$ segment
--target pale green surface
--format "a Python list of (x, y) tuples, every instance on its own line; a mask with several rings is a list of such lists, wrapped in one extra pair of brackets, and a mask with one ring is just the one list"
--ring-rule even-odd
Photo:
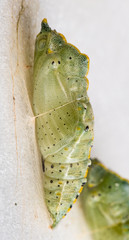
[(81, 53), (73, 46), (67, 43), (63, 37), (55, 31), (51, 30), (46, 22), (43, 20), (41, 31), (36, 40), (34, 66), (33, 107), (35, 116), (42, 114), (36, 118), (36, 131), (39, 147), (45, 161), (45, 177), (44, 184), (46, 204), (54, 222), (53, 225), (54, 227), (72, 206), (73, 202), (79, 195), (79, 191), (86, 181), (86, 177), (84, 177), (88, 166), (90, 164), (89, 153), (93, 140), (93, 114), (87, 93), (87, 81), (85, 76), (88, 71), (89, 60), (87, 56)]
[(121, 178), (117, 175), (104, 167), (101, 163), (94, 159), (93, 164), (90, 168), (88, 176), (88, 183), (84, 188), (81, 196), (82, 204), (85, 216), (88, 223), (90, 227), (92, 236), (94, 240), (129, 240), (129, 182)]

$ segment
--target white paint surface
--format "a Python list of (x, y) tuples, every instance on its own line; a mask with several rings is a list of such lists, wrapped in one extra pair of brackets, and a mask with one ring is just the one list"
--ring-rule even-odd
[(63, 1), (59, 0), (24, 0), (22, 9), (21, 1), (11, 0), (5, 0), (0, 2), (0, 87), (0, 108), (1, 112), (0, 123), (0, 188), (1, 192), (0, 197), (0, 240), (47, 240), (64, 239), (78, 240), (90, 239), (83, 216), (79, 201), (75, 204), (73, 208), (66, 218), (62, 220), (55, 230), (49, 228), (50, 223), (43, 197), (43, 181), (40, 157), (36, 146), (33, 116), (31, 108), (32, 78), (33, 53), (35, 36), (39, 32), (41, 20), (46, 17), (51, 28), (55, 29), (59, 32), (63, 33), (68, 41), (76, 46), (90, 57), (90, 70), (88, 76), (90, 84), (88, 93), (94, 110), (95, 118), (95, 134), (94, 147), (92, 150), (92, 157), (97, 156), (101, 161), (124, 177), (129, 178), (128, 150), (129, 138), (129, 48), (129, 0), (109, 0), (67, 0)]

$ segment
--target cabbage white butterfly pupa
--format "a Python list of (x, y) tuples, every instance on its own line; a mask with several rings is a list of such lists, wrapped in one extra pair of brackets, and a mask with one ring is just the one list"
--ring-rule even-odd
[(71, 44), (68, 43), (63, 35), (50, 28), (45, 18), (41, 24), (41, 31), (37, 36), (35, 45), (34, 66), (33, 97), (33, 109), (36, 120), (36, 132), (39, 148), (44, 160), (44, 165), (45, 177), (44, 182), (45, 200), (53, 222), (52, 228), (61, 220), (72, 207), (73, 203), (75, 203), (86, 181), (88, 167), (91, 163), (90, 157), (90, 153), (93, 142), (93, 125), (94, 121), (92, 108), (87, 95), (88, 83), (87, 75), (89, 67), (89, 57), (81, 53), (78, 49)]

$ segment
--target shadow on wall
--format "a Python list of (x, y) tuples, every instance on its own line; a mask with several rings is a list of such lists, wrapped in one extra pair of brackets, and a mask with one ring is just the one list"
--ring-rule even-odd
[[(22, 91), (25, 91), (23, 95), (27, 94), (29, 97), (29, 103), (32, 103), (32, 96), (33, 66), (34, 47), (36, 34), (35, 32), (36, 26), (36, 20), (38, 4), (36, 3), (32, 3), (31, 5), (28, 1), (27, 3), (23, 0), (20, 2), (22, 3), (17, 3), (13, 6), (12, 7), (12, 34), (13, 48), (11, 49), (11, 53), (13, 73), (14, 78), (15, 86), (17, 89), (16, 83), (18, 83), (18, 87), (20, 92), (20, 95), (22, 95)], [(26, 98), (25, 95), (23, 100)], [(26, 91), (27, 88), (27, 93)]]
[[(41, 158), (38, 150), (35, 135), (35, 121), (33, 117), (32, 106), (32, 92), (33, 70), (33, 63), (34, 49), (36, 34), (36, 30), (37, 14), (38, 6), (37, 1), (32, 2), (30, 1), (22, 1), (21, 2), (17, 1), (12, 7), (12, 40), (11, 38), (12, 45), (10, 51), (10, 66), (12, 81), (12, 88), (14, 123), (15, 135), (16, 155), (16, 159), (15, 163), (17, 170), (14, 169), (14, 176), (16, 176), (16, 191), (15, 202), (18, 202), (22, 209), (23, 213), (25, 219), (32, 218), (35, 216), (35, 212), (39, 210), (42, 213), (45, 206), (43, 199), (43, 183)], [(29, 209), (27, 209), (28, 203), (31, 205)], [(43, 220), (41, 215), (40, 222), (42, 223)], [(19, 198), (20, 194), (19, 193), (21, 190), (21, 198)], [(15, 157), (15, 151), (14, 154)]]

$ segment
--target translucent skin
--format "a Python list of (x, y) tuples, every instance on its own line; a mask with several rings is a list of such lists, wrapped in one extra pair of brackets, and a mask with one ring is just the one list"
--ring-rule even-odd
[(88, 175), (88, 180), (87, 184), (84, 188), (81, 196), (82, 204), (85, 216), (88, 223), (90, 227), (92, 236), (94, 240), (129, 240), (129, 182), (111, 171), (105, 168), (99, 161), (95, 159), (92, 163), (92, 165), (89, 170)]
[(52, 228), (58, 223), (63, 216), (72, 208), (72, 204), (76, 201), (81, 191), (83, 186), (86, 181), (87, 169), (91, 162), (90, 159), (90, 153), (93, 142), (93, 112), (87, 94), (88, 82), (86, 75), (88, 71), (89, 59), (86, 55), (82, 54), (72, 45), (67, 43), (63, 35), (59, 34), (55, 30), (51, 30), (47, 23), (46, 19), (44, 19), (41, 26), (41, 32), (37, 35), (35, 46), (34, 69), (33, 96), (33, 108), (36, 119), (36, 133), (39, 147), (44, 160), (44, 165), (45, 175), (44, 184), (45, 198), (48, 209), (53, 220)]

